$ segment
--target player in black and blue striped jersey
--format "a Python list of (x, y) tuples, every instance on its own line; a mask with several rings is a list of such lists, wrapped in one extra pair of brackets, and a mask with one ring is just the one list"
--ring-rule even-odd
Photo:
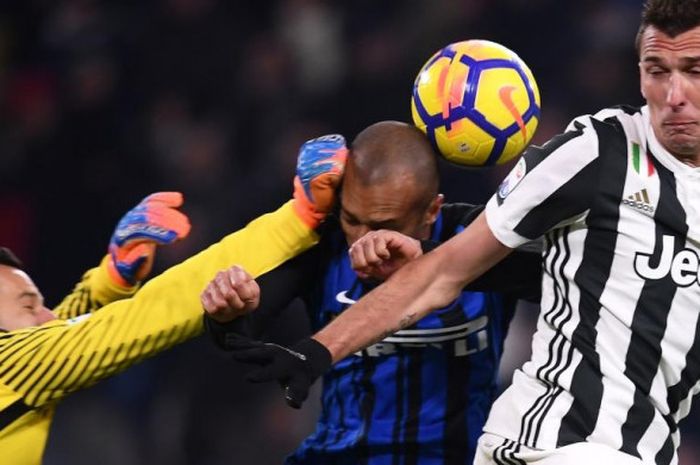
[[(316, 429), (288, 459), (287, 464), (469, 464), (497, 389), (496, 378), (504, 340), (518, 297), (538, 298), (541, 278), (539, 250), (521, 250), (470, 288), (484, 291), (465, 290), (454, 302), (420, 321), (339, 362), (323, 379), (322, 410)], [(347, 248), (370, 231), (381, 229), (395, 230), (417, 254), (457, 234), (481, 212), (483, 207), (464, 204), (443, 205), (443, 198), (438, 193), (438, 174), (436, 157), (424, 135), (412, 126), (395, 122), (383, 122), (368, 127), (353, 140), (342, 185), (338, 214), (326, 221), (318, 246), (253, 281), (238, 267), (221, 272), (202, 295), (204, 307), (209, 313), (208, 326), (219, 346), (231, 350), (251, 348), (239, 335), (258, 337), (294, 297), (303, 298), (314, 331), (320, 329), (378, 284), (355, 273)], [(242, 318), (232, 318), (259, 307)], [(262, 298), (258, 307), (257, 292)]]

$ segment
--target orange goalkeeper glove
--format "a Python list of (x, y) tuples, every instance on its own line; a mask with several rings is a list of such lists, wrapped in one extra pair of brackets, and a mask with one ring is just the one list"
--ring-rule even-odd
[(125, 287), (134, 285), (145, 278), (151, 271), (157, 245), (170, 244), (187, 236), (191, 228), (188, 217), (176, 209), (183, 204), (182, 194), (178, 192), (159, 192), (150, 195), (144, 199), (134, 208), (125, 214), (118, 223), (111, 238), (109, 246), (110, 259), (108, 263), (108, 271), (114, 282)]
[(342, 135), (335, 134), (324, 136), (305, 142), (300, 149), (297, 162), (296, 176), (294, 180), (294, 209), (303, 222), (312, 228), (316, 228), (325, 218), (332, 209), (336, 199), (336, 192), (342, 178), (348, 151), (345, 144), (345, 140)]

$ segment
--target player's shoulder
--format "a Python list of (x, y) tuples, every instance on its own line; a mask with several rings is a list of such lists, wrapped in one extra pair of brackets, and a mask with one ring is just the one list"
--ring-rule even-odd
[(484, 209), (484, 205), (477, 205), (466, 203), (446, 203), (441, 207), (442, 225), (443, 223), (441, 236), (448, 238), (457, 233), (472, 222)]
[(611, 107), (605, 108), (593, 114), (588, 114), (579, 116), (573, 119), (567, 127), (567, 131), (584, 131), (590, 128), (596, 132), (604, 130), (615, 130), (627, 133), (637, 130), (639, 127), (643, 127), (644, 115), (643, 107), (627, 105), (619, 105)]
[(446, 203), (441, 206), (441, 214), (446, 218), (454, 218), (463, 216), (463, 215), (475, 212), (479, 213), (483, 209), (483, 205), (477, 205), (469, 203), (461, 202), (449, 202), (451, 203)]

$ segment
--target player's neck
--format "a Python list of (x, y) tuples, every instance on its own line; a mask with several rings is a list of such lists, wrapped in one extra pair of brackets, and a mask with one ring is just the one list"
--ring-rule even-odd
[(700, 153), (692, 155), (683, 155), (673, 154), (680, 162), (692, 168), (696, 168), (700, 167)]

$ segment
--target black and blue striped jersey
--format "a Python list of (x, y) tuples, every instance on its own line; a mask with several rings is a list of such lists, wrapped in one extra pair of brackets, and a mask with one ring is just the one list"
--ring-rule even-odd
[[(321, 414), (316, 429), (287, 460), (287, 464), (392, 464), (439, 465), (472, 463), (475, 447), (496, 392), (497, 367), (502, 354), (503, 342), (518, 297), (524, 294), (537, 295), (541, 278), (539, 251), (515, 253), (510, 263), (512, 270), (496, 270), (474, 286), (481, 287), (508, 288), (509, 293), (465, 291), (449, 306), (434, 312), (411, 327), (400, 331), (336, 364), (323, 378)], [(259, 322), (250, 324), (260, 327), (271, 306), (283, 307), (284, 299), (299, 295), (304, 299), (314, 331), (319, 330), (375, 286), (360, 280), (351, 267), (346, 239), (338, 224), (331, 223), (323, 233), (319, 246), (281, 268), (259, 278), (262, 294), (262, 307), (252, 314)], [(481, 207), (462, 205), (444, 206), (432, 230), (431, 242), (441, 242), (459, 232), (481, 211)]]

